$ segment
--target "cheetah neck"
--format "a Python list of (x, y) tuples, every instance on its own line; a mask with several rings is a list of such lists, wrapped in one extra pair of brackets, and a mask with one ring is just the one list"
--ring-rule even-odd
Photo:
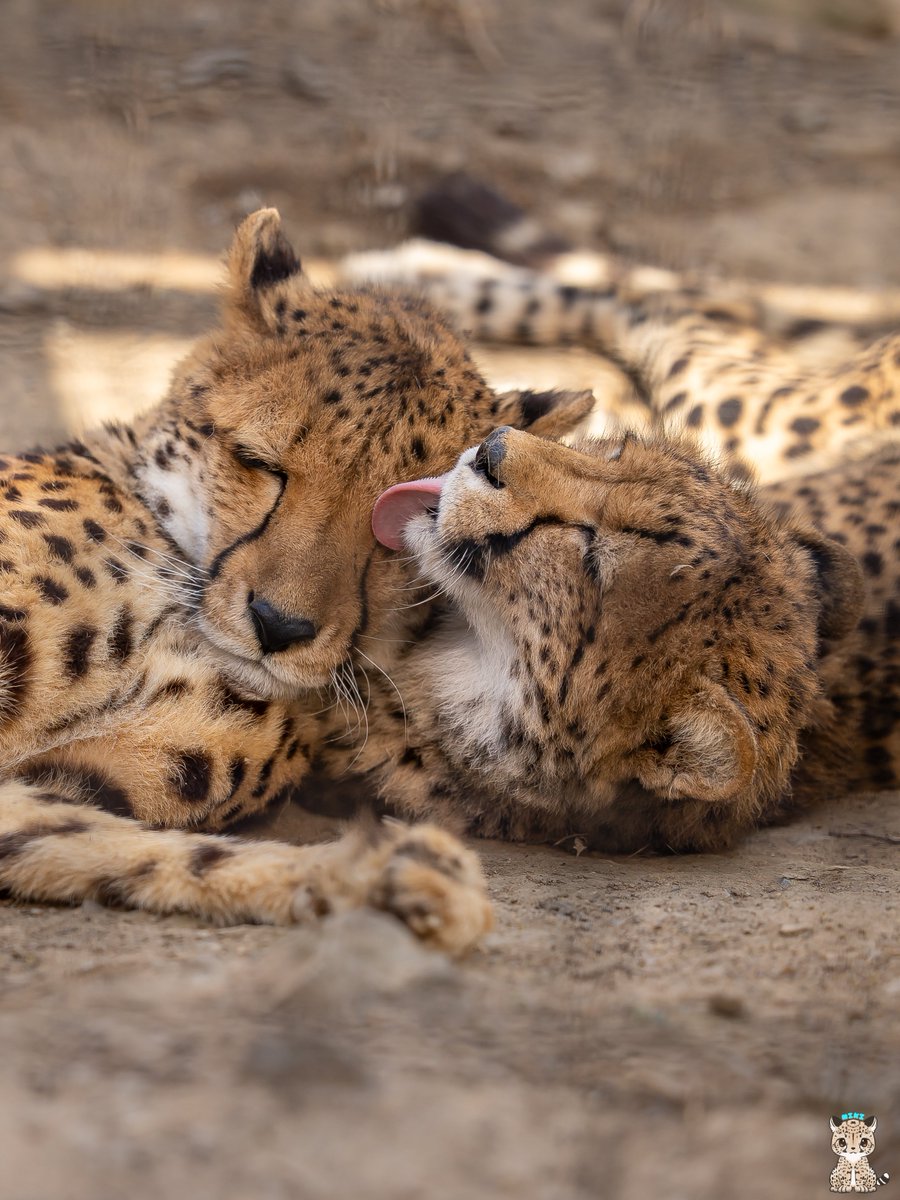
[(454, 615), (442, 631), (434, 635), (418, 653), (416, 667), (421, 693), (428, 707), (428, 715), (448, 756), (460, 765), (482, 769), (493, 768), (507, 759), (504, 732), (524, 704), (521, 689), (512, 672), (516, 651), (512, 639), (499, 623), (493, 622), (474, 630), (458, 615)]

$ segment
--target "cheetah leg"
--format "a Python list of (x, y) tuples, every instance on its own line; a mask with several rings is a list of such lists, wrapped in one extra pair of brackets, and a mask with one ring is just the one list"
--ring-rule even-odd
[(452, 953), (462, 953), (476, 943), (492, 922), (479, 860), (453, 837), (433, 827), (387, 824), (369, 837), (357, 830), (330, 844), (297, 847), (279, 843), (243, 841), (220, 836), (151, 829), (131, 819), (63, 801), (29, 784), (14, 781), (0, 785), (0, 886), (19, 899), (75, 903), (89, 898), (159, 913), (189, 913), (218, 924), (241, 923), (291, 924), (345, 909), (369, 906), (396, 914), (421, 938)]

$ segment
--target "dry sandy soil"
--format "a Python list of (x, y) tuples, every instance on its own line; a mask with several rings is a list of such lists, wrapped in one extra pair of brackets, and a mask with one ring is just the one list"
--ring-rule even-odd
[[(365, 913), (306, 930), (204, 929), (190, 919), (1, 903), (0, 1195), (11, 1200), (116, 1200), (123, 1195), (227, 1198), (438, 1197), (804, 1198), (828, 1194), (829, 1114), (850, 1108), (879, 1114), (877, 1168), (900, 1178), (900, 962), (897, 939), (900, 809), (893, 795), (833, 800), (795, 825), (761, 832), (727, 856), (611, 859), (490, 843), (483, 848), (499, 919), (484, 949), (460, 967), (422, 950), (388, 919)], [(218, 256), (242, 213), (264, 201), (281, 207), (303, 252), (317, 259), (394, 241), (408, 230), (411, 197), (439, 172), (463, 166), (494, 181), (576, 243), (662, 264), (866, 292), (900, 285), (900, 26), (896, 5), (834, 0), (738, 7), (656, 0), (313, 0), (309, 2), (6, 0), (0, 86), (0, 366), (4, 381), (0, 441), (17, 447), (152, 400), (179, 350), (210, 321)], [(579, 378), (596, 368), (575, 354), (547, 360), (509, 354), (484, 361), (502, 376)], [(294, 811), (278, 824), (283, 836), (321, 835), (328, 823)]]

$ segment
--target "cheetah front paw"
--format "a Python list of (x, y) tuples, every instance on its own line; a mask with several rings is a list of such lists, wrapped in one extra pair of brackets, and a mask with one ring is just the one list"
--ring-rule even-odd
[(492, 912), (480, 863), (476, 855), (451, 835), (433, 826), (423, 825), (408, 827), (398, 825), (388, 828), (389, 846), (379, 875), (370, 893), (370, 903), (375, 907), (396, 915), (420, 938), (454, 955), (462, 954), (474, 946), (493, 925)]

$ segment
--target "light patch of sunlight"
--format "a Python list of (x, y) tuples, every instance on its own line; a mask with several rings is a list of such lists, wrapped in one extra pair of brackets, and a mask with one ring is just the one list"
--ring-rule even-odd
[(66, 322), (58, 322), (45, 336), (44, 346), (51, 384), (66, 426), (77, 433), (107, 420), (128, 420), (160, 399), (166, 392), (172, 367), (190, 348), (192, 341), (169, 336), (116, 331), (86, 332), (75, 328)]
[[(169, 252), (157, 254), (132, 253), (74, 248), (35, 248), (23, 250), (13, 257), (10, 264), (10, 275), (18, 281), (44, 289), (78, 288), (108, 291), (115, 291), (138, 287), (178, 290), (199, 293), (214, 292), (223, 281), (224, 270), (222, 257)], [(321, 286), (332, 282), (334, 271), (326, 260), (304, 261), (304, 269), (312, 282)]]
[(766, 305), (787, 315), (826, 321), (843, 322), (887, 322), (900, 320), (900, 288), (869, 291), (833, 286), (811, 286), (771, 283), (757, 285), (758, 293)]

